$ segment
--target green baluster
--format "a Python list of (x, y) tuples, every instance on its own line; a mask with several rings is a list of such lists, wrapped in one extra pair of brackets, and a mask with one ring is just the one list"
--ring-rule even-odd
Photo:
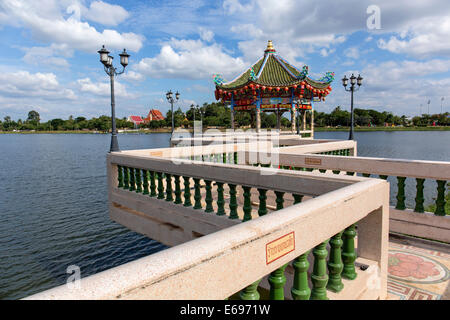
[(158, 188), (158, 199), (163, 199), (165, 198), (164, 193), (163, 177), (163, 173), (159, 172), (157, 172)]
[(341, 291), (344, 286), (342, 282), (341, 274), (343, 270), (342, 254), (341, 249), (343, 242), (341, 238), (343, 232), (340, 232), (331, 238), (330, 243), (330, 257), (328, 263), (329, 277), (329, 281), (327, 285), (328, 289), (336, 293)]
[(424, 188), (424, 183), (425, 179), (416, 178), (416, 192), (415, 203), (416, 203), (414, 211), (419, 213), (423, 213), (424, 211), (424, 196), (423, 192)]
[(445, 203), (446, 205), (445, 196), (445, 187), (446, 181), (442, 180), (437, 180), (438, 187), (437, 188), (436, 208), (434, 214), (440, 216), (444, 216), (446, 215), (445, 210)]
[(197, 209), (202, 209), (201, 198), (200, 183), (200, 179), (198, 178), (194, 178), (194, 207), (192, 208)]
[(171, 174), (166, 174), (166, 201), (171, 201), (171, 203), (174, 199), (173, 198), (172, 181), (172, 177)]
[(130, 168), (130, 180), (129, 191), (134, 191), (136, 188), (135, 183), (135, 179), (134, 168)]
[(214, 211), (213, 206), (212, 187), (211, 185), (212, 181), (206, 180), (205, 181), (205, 188), (206, 192), (205, 199), (206, 205), (205, 212), (209, 213)]
[(283, 208), (284, 200), (284, 192), (275, 191), (276, 198), (276, 202), (277, 206), (276, 205), (276, 210), (279, 210)]
[(386, 175), (379, 175), (379, 178), (385, 180), (387, 180), (388, 176)]
[(135, 169), (135, 173), (136, 189), (136, 193), (142, 193), (142, 187), (141, 174), (141, 170), (139, 169)]
[(125, 189), (129, 189), (129, 168), (124, 166), (123, 169), (124, 167), (124, 183), (123, 188)]
[(356, 256), (354, 243), (354, 239), (356, 235), (355, 224), (354, 224), (345, 229), (343, 233), (343, 246), (342, 259), (344, 264), (344, 268), (342, 273), (342, 277), (350, 280), (354, 280), (357, 276), (354, 263), (356, 259)]
[(148, 195), (149, 193), (148, 186), (149, 188), (148, 174), (148, 170), (143, 169), (142, 171), (143, 177), (143, 194)]
[(180, 182), (180, 176), (178, 175), (174, 175), (175, 187), (175, 192), (174, 190), (175, 195), (175, 199), (174, 203), (176, 204), (180, 204), (184, 203), (182, 201), (181, 194), (182, 194)]
[(346, 174), (350, 176), (354, 176), (355, 173), (353, 172), (347, 172)]
[(183, 176), (184, 182), (184, 207), (185, 205), (187, 207), (192, 206), (191, 200), (190, 185), (190, 178), (185, 176)]
[(369, 177), (372, 175), (369, 173), (362, 173), (362, 176), (365, 177)]
[(313, 272), (311, 276), (311, 281), (313, 285), (311, 292), (311, 300), (328, 300), (326, 288), (328, 280), (327, 270), (326, 259), (328, 252), (326, 248), (328, 241), (328, 239), (317, 246), (313, 249), (314, 261)]
[(267, 214), (267, 210), (266, 203), (267, 196), (266, 194), (267, 190), (263, 189), (258, 189), (259, 195), (259, 204), (258, 215), (261, 216)]
[(308, 282), (308, 276), (307, 272), (309, 268), (309, 263), (307, 258), (309, 253), (309, 251), (296, 258), (293, 262), (293, 267), (295, 271), (294, 276), (293, 286), (291, 290), (292, 298), (295, 300), (309, 300), (311, 293)]
[(270, 275), (268, 279), (268, 281), (270, 285), (270, 299), (273, 300), (284, 300), (284, 286), (286, 282), (286, 278), (284, 274), (285, 269), (288, 265), (286, 263), (285, 265), (273, 271)]
[(223, 155), (223, 163), (226, 163), (226, 158), (227, 160), (226, 153), (223, 153), (222, 157)]
[(406, 208), (405, 203), (405, 183), (406, 177), (397, 177), (398, 185), (398, 190), (396, 198), (397, 199), (397, 203), (395, 208), (399, 210), (403, 210)]
[(237, 195), (236, 186), (237, 185), (232, 184), (228, 184), (229, 188), (230, 198), (229, 209), (230, 207), (230, 213), (229, 218), (232, 219), (238, 219), (237, 207), (238, 207), (236, 195)]
[(242, 290), (241, 289), (240, 295), (240, 299), (243, 300), (258, 300), (260, 299), (260, 295), (258, 291), (257, 290), (259, 284), (261, 280), (257, 280), (257, 281), (248, 286)]
[(326, 173), (326, 169), (319, 169), (319, 172), (322, 173)]
[(156, 189), (155, 177), (155, 173), (154, 171), (150, 171), (150, 195), (151, 197), (155, 197), (157, 196)]
[(294, 205), (295, 204), (302, 202), (302, 200), (304, 196), (302, 195), (297, 194), (293, 194), (294, 201)]
[(331, 171), (335, 174), (339, 174), (340, 172), (340, 170), (333, 170)]
[(216, 182), (217, 188), (217, 195), (218, 193), (217, 200), (217, 215), (225, 215), (225, 209), (224, 204), (225, 206), (224, 195), (224, 189), (223, 187), (224, 183), (220, 182)]
[(234, 152), (234, 164), (238, 164), (238, 153), (236, 152)]
[[(284, 286), (286, 282), (286, 278), (284, 274), (287, 264), (273, 271), (270, 275), (268, 279), (270, 286), (270, 300), (284, 300)], [(284, 192), (275, 191), (276, 197), (276, 201), (277, 205), (276, 209), (279, 210), (283, 209), (284, 199)]]
[(252, 209), (251, 200), (251, 187), (245, 186), (241, 187), (243, 188), (244, 192), (243, 191), (244, 201), (243, 209), (244, 213), (243, 222), (247, 221), (252, 219), (251, 213)]
[(118, 165), (117, 167), (118, 171), (118, 188), (123, 188), (123, 171), (122, 166)]

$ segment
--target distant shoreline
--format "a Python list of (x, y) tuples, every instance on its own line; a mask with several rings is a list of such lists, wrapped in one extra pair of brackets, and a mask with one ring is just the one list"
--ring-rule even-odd
[[(437, 126), (433, 127), (357, 127), (353, 130), (356, 132), (364, 132), (387, 131), (450, 131), (450, 126)], [(69, 130), (67, 131), (0, 131), (0, 134), (109, 134), (110, 132), (89, 131), (75, 130)], [(120, 132), (120, 134), (132, 134), (169, 133), (171, 132), (171, 128), (161, 128), (159, 129), (155, 129), (143, 130)], [(345, 132), (349, 131), (349, 127), (330, 128), (320, 127), (314, 127), (315, 132)], [(223, 128), (216, 128), (222, 131), (226, 129)], [(290, 131), (288, 130), (282, 130), (285, 131)], [(188, 128), (191, 130), (193, 128)]]

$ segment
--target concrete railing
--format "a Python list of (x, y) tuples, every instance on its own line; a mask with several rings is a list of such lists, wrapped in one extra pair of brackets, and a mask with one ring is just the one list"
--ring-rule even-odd
[[(70, 289), (65, 285), (32, 296), (27, 299), (225, 299), (242, 289), (240, 298), (249, 299), (259, 298), (256, 288), (261, 278), (270, 273), (270, 298), (280, 298), (290, 291), (294, 299), (315, 298), (346, 299), (385, 299), (387, 292), (388, 208), (389, 185), (384, 181), (376, 179), (366, 179), (353, 177), (340, 187), (312, 199), (246, 222), (238, 224), (152, 255), (82, 279), (79, 288)], [(343, 288), (337, 289), (338, 293), (326, 292), (327, 283), (326, 262), (326, 244), (331, 237), (330, 261), (340, 264), (341, 233), (344, 232), (343, 265), (344, 273), (358, 275), (354, 280), (340, 280), (341, 272), (330, 265), (330, 282), (337, 284), (341, 281)], [(119, 189), (115, 167), (124, 163), (126, 156), (113, 153), (108, 156), (110, 184), (110, 195), (124, 190)], [(178, 173), (174, 167), (167, 168), (155, 159), (148, 160), (136, 157), (133, 166), (156, 170), (163, 169), (167, 172)], [(282, 177), (294, 177), (298, 180), (321, 180), (316, 174), (283, 172)], [(358, 257), (356, 261), (357, 269), (353, 258), (354, 223), (358, 223)], [(202, 171), (192, 162), (192, 172), (212, 179), (213, 171), (208, 169)], [(146, 200), (137, 209), (151, 202), (160, 202), (173, 206), (177, 205), (154, 197), (145, 196)], [(314, 257), (314, 266), (307, 274), (308, 266), (307, 254), (312, 248)], [(284, 184), (283, 190), (292, 191), (296, 188), (293, 180)], [(283, 276), (287, 264), (293, 260), (292, 275)], [(255, 185), (263, 182), (255, 176), (249, 176), (248, 181)], [(233, 174), (228, 180), (239, 184), (243, 178)], [(276, 286), (277, 280), (287, 279), (288, 286)], [(230, 173), (240, 169), (228, 164)], [(144, 195), (131, 192), (128, 196), (144, 197)], [(312, 287), (308, 295), (309, 286), (312, 282)], [(212, 169), (215, 165), (205, 165)], [(111, 197), (112, 203), (118, 199)], [(163, 212), (168, 216), (172, 212)], [(224, 170), (227, 165), (221, 165)]]
[[(446, 211), (446, 182), (450, 180), (450, 162), (396, 159), (365, 157), (353, 157), (333, 155), (316, 154), (327, 152), (324, 148), (328, 147), (334, 149), (342, 143), (332, 143), (282, 148), (272, 150), (277, 154), (271, 157), (278, 159), (276, 166), (298, 170), (305, 170), (327, 174), (345, 174), (353, 176), (357, 173), (366, 177), (374, 177), (389, 180), (392, 186), (391, 206), (391, 216), (390, 231), (450, 243), (450, 213)], [(259, 161), (258, 153), (250, 151), (246, 155), (247, 160), (252, 158), (254, 162), (263, 162), (270, 157), (265, 157)], [(434, 197), (434, 204), (428, 213), (425, 204), (427, 195), (430, 203), (430, 198)]]

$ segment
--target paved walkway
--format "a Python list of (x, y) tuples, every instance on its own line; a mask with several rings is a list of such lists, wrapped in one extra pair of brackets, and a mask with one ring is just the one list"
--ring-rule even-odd
[(450, 262), (450, 245), (441, 244), (437, 244), (427, 241), (417, 240), (409, 238), (390, 236), (388, 278), (388, 299), (395, 300), (436, 300), (441, 299), (450, 300), (449, 276)]

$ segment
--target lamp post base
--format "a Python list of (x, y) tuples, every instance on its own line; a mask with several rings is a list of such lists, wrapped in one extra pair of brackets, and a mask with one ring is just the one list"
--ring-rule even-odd
[(120, 152), (120, 151), (118, 143), (117, 135), (116, 134), (112, 134), (111, 139), (110, 153), (111, 152)]

